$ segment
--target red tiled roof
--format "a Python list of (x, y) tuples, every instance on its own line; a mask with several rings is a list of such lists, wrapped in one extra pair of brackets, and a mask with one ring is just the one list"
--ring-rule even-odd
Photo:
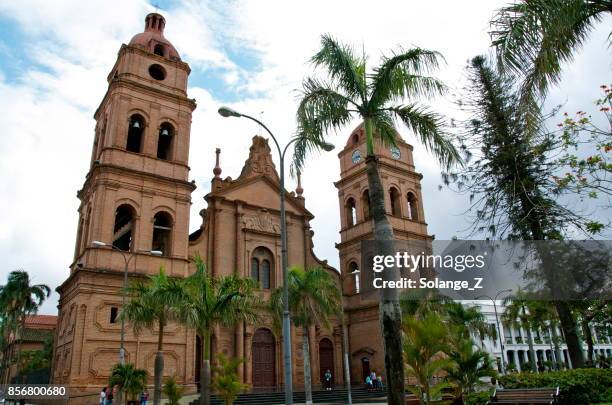
[(36, 329), (52, 329), (56, 327), (57, 323), (58, 317), (54, 315), (31, 315), (26, 317), (25, 324), (26, 327)]

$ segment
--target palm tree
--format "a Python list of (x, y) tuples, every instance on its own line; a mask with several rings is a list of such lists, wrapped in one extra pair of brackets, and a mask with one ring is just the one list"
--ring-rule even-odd
[[(306, 270), (298, 267), (294, 267), (289, 270), (288, 281), (289, 303), (291, 318), (296, 326), (303, 328), (303, 348), (306, 404), (312, 404), (312, 393), (311, 368), (309, 346), (309, 327), (315, 325), (329, 327), (329, 317), (340, 314), (342, 309), (340, 290), (329, 273), (324, 269), (319, 267)], [(282, 318), (282, 287), (273, 291), (270, 298), (269, 306), (272, 312), (276, 329), (280, 329)]]
[[(367, 150), (366, 162), (372, 218), (374, 222), (374, 239), (381, 243), (380, 254), (394, 254), (394, 232), (385, 214), (384, 203), (384, 192), (378, 168), (374, 139), (378, 138), (382, 143), (395, 145), (397, 133), (395, 122), (400, 121), (407, 125), (427, 148), (433, 152), (445, 167), (460, 161), (458, 152), (442, 131), (442, 118), (416, 101), (419, 97), (429, 97), (444, 93), (445, 85), (427, 74), (438, 67), (442, 55), (433, 51), (417, 48), (401, 50), (390, 57), (384, 57), (381, 65), (374, 69), (371, 73), (367, 72), (366, 55), (358, 56), (350, 46), (343, 45), (328, 35), (323, 35), (321, 40), (322, 48), (310, 59), (316, 67), (325, 67), (329, 77), (327, 81), (309, 77), (303, 81), (303, 91), (297, 112), (297, 139), (292, 169), (299, 170), (303, 167), (308, 152), (322, 149), (326, 142), (325, 138), (329, 132), (343, 129), (356, 116), (364, 121)], [(385, 361), (388, 383), (388, 404), (397, 405), (404, 403), (404, 375), (402, 358), (401, 311), (395, 289), (384, 289), (381, 295), (380, 308), (380, 321), (385, 351)], [(398, 269), (392, 268), (384, 272), (385, 279), (398, 279)], [(402, 104), (402, 100), (409, 100), (408, 104)]]
[[(40, 284), (30, 285), (31, 281), (27, 272), (23, 270), (15, 270), (10, 273), (6, 284), (0, 289), (0, 308), (2, 308), (3, 320), (6, 320), (7, 324), (12, 326), (12, 333), (14, 342), (23, 332), (26, 317), (37, 313), (40, 306), (44, 300), (50, 296), (51, 290), (46, 284)], [(20, 369), (21, 343), (20, 337), (17, 352), (17, 366), (16, 375), (19, 375)]]
[(444, 314), (451, 325), (458, 328), (458, 332), (466, 339), (470, 338), (470, 334), (479, 336), (481, 341), (488, 337), (496, 340), (497, 336), (495, 327), (486, 322), (486, 318), (482, 313), (478, 307), (472, 306), (468, 307), (459, 302), (453, 301), (448, 301), (445, 305)]
[(204, 405), (210, 404), (210, 375), (211, 336), (214, 326), (223, 325), (229, 327), (234, 326), (243, 321), (251, 323), (256, 322), (259, 318), (259, 313), (262, 308), (262, 303), (255, 291), (255, 285), (252, 279), (244, 279), (233, 276), (215, 278), (208, 274), (204, 262), (198, 254), (194, 259), (196, 270), (192, 275), (186, 278), (184, 283), (185, 299), (180, 308), (181, 321), (190, 327), (195, 328), (196, 332), (201, 336), (203, 345), (202, 356), (200, 395), (199, 404)]
[(435, 402), (442, 390), (451, 386), (449, 383), (443, 382), (432, 384), (433, 379), (436, 374), (451, 366), (452, 362), (446, 355), (450, 350), (449, 341), (449, 330), (437, 313), (429, 312), (420, 319), (410, 315), (404, 316), (403, 328), (405, 336), (403, 343), (407, 374), (417, 380), (417, 385), (408, 388), (419, 398), (421, 405), (428, 405)]
[(154, 373), (154, 405), (159, 405), (161, 401), (162, 378), (164, 365), (163, 350), (164, 331), (169, 322), (176, 319), (178, 306), (182, 302), (184, 294), (179, 280), (168, 276), (161, 267), (159, 273), (153, 276), (149, 276), (147, 282), (137, 282), (128, 287), (125, 292), (131, 299), (121, 311), (120, 317), (130, 321), (136, 333), (144, 328), (152, 329), (157, 325), (158, 333), (157, 352), (155, 360)]
[(545, 95), (549, 86), (556, 83), (560, 80), (563, 64), (572, 61), (576, 52), (580, 49), (595, 25), (612, 13), (612, 2), (608, 0), (520, 0), (499, 9), (492, 22), (492, 42), (497, 52), (500, 68), (504, 71), (525, 77), (522, 86), (522, 104), (526, 107), (537, 107), (537, 98)]
[(526, 330), (529, 348), (529, 360), (531, 368), (534, 373), (537, 372), (537, 366), (535, 356), (534, 345), (532, 333), (532, 327), (531, 316), (529, 310), (531, 303), (520, 290), (513, 296), (508, 296), (502, 301), (505, 308), (502, 318), (505, 324), (514, 326), (520, 328), (521, 326)]
[(469, 405), (468, 400), (469, 395), (473, 392), (475, 387), (485, 385), (481, 379), (485, 377), (494, 377), (498, 374), (491, 364), (491, 360), (487, 352), (479, 349), (475, 350), (473, 341), (470, 339), (460, 338), (454, 343), (452, 348), (448, 354), (452, 364), (445, 369), (448, 379), (456, 383), (461, 391), (461, 394), (464, 404)]
[(120, 391), (124, 391), (126, 394), (126, 402), (134, 401), (139, 393), (142, 392), (146, 385), (147, 379), (147, 374), (146, 370), (138, 369), (131, 363), (125, 364), (116, 364), (111, 371), (111, 374), (109, 378), (109, 386), (112, 391), (112, 387), (118, 386)]

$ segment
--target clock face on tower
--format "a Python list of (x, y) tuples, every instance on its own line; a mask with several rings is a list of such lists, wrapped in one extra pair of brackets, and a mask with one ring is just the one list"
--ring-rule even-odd
[(356, 149), (358, 150), (354, 150), (351, 156), (352, 162), (355, 164), (360, 162), (362, 158), (362, 156), (360, 150)]
[(391, 146), (390, 150), (391, 154), (391, 156), (395, 159), (399, 159), (401, 158), (401, 154), (400, 149), (396, 146)]

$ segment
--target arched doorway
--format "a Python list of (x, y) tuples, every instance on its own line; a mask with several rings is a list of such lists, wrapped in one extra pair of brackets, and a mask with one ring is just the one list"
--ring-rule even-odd
[(367, 376), (369, 376), (371, 371), (370, 370), (370, 363), (368, 358), (367, 357), (363, 357), (361, 360), (362, 370), (362, 382), (365, 383)]
[(319, 357), (320, 381), (323, 382), (324, 380), (324, 375), (327, 370), (330, 370), (332, 374), (332, 384), (336, 377), (334, 372), (334, 368), (333, 343), (327, 338), (323, 338), (319, 343)]
[(275, 366), (276, 362), (275, 353), (275, 340), (273, 334), (267, 329), (257, 329), (253, 337), (252, 346), (252, 382), (254, 388), (274, 387), (276, 384)]

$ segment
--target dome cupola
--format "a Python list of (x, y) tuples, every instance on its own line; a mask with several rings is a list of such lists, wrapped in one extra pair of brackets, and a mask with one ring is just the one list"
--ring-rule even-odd
[(133, 37), (128, 45), (135, 45), (145, 49), (147, 51), (172, 60), (180, 60), (180, 56), (174, 46), (164, 37), (163, 33), (166, 22), (165, 18), (160, 13), (149, 13), (145, 19), (145, 27), (144, 32), (138, 34)]

